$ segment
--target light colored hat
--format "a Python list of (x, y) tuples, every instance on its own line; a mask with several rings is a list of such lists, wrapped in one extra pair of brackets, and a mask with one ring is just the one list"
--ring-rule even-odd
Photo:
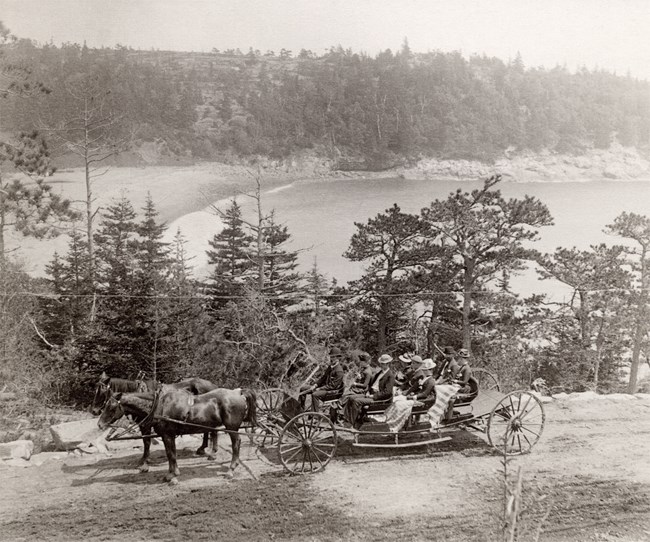
[(380, 364), (387, 364), (393, 361), (393, 359), (390, 355), (386, 354), (384, 354), (379, 357), (378, 362)]
[(436, 363), (430, 358), (428, 358), (423, 361), (423, 364), (422, 369), (428, 370), (432, 370), (436, 368)]
[(422, 364), (420, 363), (424, 363), (423, 362), (422, 358), (418, 355), (415, 355), (411, 357), (412, 362)]
[(399, 356), (399, 360), (403, 362), (403, 363), (407, 363), (407, 364), (412, 362), (412, 358), (411, 358), (410, 354), (406, 353)]
[(470, 357), (469, 354), (468, 350), (464, 348), (463, 348), (459, 350), (458, 355), (459, 357), (468, 358)]

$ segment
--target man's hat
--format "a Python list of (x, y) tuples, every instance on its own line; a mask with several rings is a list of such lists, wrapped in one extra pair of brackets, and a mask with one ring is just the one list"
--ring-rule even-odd
[(468, 350), (464, 348), (461, 348), (458, 353), (459, 357), (468, 358), (470, 357), (469, 354)]
[(445, 346), (443, 351), (445, 355), (456, 355), (456, 353), (453, 347), (449, 346)]
[(332, 347), (330, 350), (329, 354), (330, 358), (342, 357), (343, 355), (340, 349), (336, 347)]
[(422, 359), (419, 355), (415, 355), (411, 357), (412, 362), (420, 364), (424, 362), (423, 361)]
[(408, 364), (412, 362), (412, 359), (410, 354), (406, 353), (399, 356), (399, 360), (403, 362)]
[(393, 359), (390, 355), (386, 354), (384, 354), (379, 357), (378, 362), (380, 364), (387, 364), (392, 362), (394, 360)]
[(421, 368), (425, 370), (431, 370), (435, 369), (436, 365), (436, 363), (430, 358), (428, 358), (423, 361), (423, 364)]

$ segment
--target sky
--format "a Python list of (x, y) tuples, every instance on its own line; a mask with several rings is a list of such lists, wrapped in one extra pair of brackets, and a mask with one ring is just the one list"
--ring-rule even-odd
[(616, 73), (650, 80), (650, 0), (268, 0), (0, 0), (0, 19), (15, 35), (42, 43), (86, 43), (90, 47), (124, 45), (139, 49), (202, 51), (240, 49), (246, 53), (250, 47), (261, 51), (287, 49), (296, 54), (303, 48), (320, 55), (331, 46), (339, 45), (372, 55), (384, 49), (398, 50), (406, 37), (413, 52), (442, 51), (460, 51), (463, 55), (484, 54), (508, 61), (520, 53), (526, 66), (551, 68), (560, 65), (572, 71), (584, 66), (590, 69), (602, 68)]

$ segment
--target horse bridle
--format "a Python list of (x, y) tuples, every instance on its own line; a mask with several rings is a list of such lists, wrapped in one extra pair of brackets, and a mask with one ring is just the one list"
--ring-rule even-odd
[(101, 381), (97, 383), (95, 394), (92, 403), (93, 408), (95, 408), (98, 396), (100, 395), (100, 391), (106, 396), (101, 406), (102, 411), (103, 410), (112, 394), (111, 393), (111, 389), (109, 385)]

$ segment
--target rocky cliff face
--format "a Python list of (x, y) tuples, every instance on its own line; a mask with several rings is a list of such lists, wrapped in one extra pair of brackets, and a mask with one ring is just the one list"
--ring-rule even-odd
[[(604, 180), (650, 180), (650, 161), (635, 149), (613, 144), (609, 149), (592, 149), (581, 155), (565, 155), (548, 152), (536, 153), (529, 152), (521, 153), (506, 152), (503, 157), (490, 164), (477, 161), (422, 159), (415, 166), (394, 168), (382, 171), (337, 170), (338, 161), (327, 159), (307, 151), (283, 160), (259, 157), (247, 164), (235, 159), (227, 163), (212, 163), (212, 167), (222, 170), (224, 178), (250, 178), (251, 173), (259, 170), (264, 178), (279, 180), (355, 178), (376, 178), (399, 177), (410, 179), (433, 179), (474, 180), (484, 179), (494, 174), (502, 174), (506, 182), (550, 182)], [(178, 160), (168, 163), (163, 160), (165, 154), (145, 147), (139, 151), (147, 165), (182, 165)], [(193, 160), (185, 158), (183, 165), (190, 166)]]
[(650, 180), (650, 161), (634, 149), (615, 144), (608, 149), (593, 149), (582, 155), (577, 156), (556, 154), (548, 152), (536, 154), (531, 153), (509, 154), (491, 164), (465, 160), (421, 160), (414, 168), (399, 168), (395, 170), (396, 174), (405, 178), (421, 179), (432, 178), (445, 178), (474, 180), (484, 178), (496, 173), (504, 175), (504, 180), (515, 182), (553, 182), (591, 180)]

